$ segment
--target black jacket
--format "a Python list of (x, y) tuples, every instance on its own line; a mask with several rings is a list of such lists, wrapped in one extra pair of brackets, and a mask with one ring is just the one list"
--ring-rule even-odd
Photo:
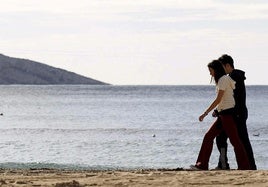
[(237, 115), (242, 118), (247, 119), (248, 115), (248, 113), (246, 105), (246, 90), (244, 80), (246, 79), (245, 74), (245, 72), (241, 70), (235, 69), (228, 75), (236, 82), (234, 93), (235, 105), (235, 110)]

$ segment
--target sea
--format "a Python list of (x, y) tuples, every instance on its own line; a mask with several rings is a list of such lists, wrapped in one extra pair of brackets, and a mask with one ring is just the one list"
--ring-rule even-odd
[[(200, 123), (198, 118), (210, 104), (215, 97), (215, 86), (211, 85), (201, 86), (126, 86), (106, 85), (102, 86), (78, 85), (0, 85), (0, 168), (19, 169), (40, 169), (45, 168), (54, 169), (93, 170), (124, 170), (147, 169), (162, 169), (189, 168), (190, 164), (195, 164), (202, 141), (204, 135), (215, 119), (210, 114)], [(249, 112), (249, 117), (247, 121), (248, 132), (253, 149), (257, 167), (261, 170), (268, 170), (268, 86), (253, 86), (247, 86), (247, 104)], [(210, 159), (210, 170), (216, 167), (219, 155), (215, 142)], [(228, 152), (230, 167), (235, 170), (237, 166), (232, 145), (229, 143)]]

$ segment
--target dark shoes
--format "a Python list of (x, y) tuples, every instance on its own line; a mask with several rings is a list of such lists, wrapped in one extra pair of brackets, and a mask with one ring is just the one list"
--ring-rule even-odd
[(213, 170), (230, 170), (230, 167), (228, 163), (226, 163), (223, 167), (220, 161), (218, 164), (218, 166)]
[(196, 165), (190, 165), (190, 170), (195, 171), (200, 171), (205, 170), (200, 167)]

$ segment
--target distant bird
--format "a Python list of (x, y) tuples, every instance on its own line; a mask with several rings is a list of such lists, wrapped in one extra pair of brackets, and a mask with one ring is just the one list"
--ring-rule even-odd
[(155, 133), (154, 135), (153, 133), (152, 137), (156, 137)]
[(259, 133), (254, 133), (253, 136), (259, 136), (261, 134)]

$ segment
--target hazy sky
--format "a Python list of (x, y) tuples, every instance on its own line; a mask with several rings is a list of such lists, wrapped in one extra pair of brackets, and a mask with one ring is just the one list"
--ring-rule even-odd
[(234, 57), (236, 67), (246, 71), (247, 84), (268, 84), (267, 72), (268, 68), (268, 0), (262, 0), (0, 0), (0, 53), (14, 57), (30, 59), (81, 74), (102, 81), (117, 85), (136, 85), (141, 84), (145, 85), (158, 84), (180, 85), (191, 84), (209, 84), (210, 80), (207, 64), (226, 52)]

